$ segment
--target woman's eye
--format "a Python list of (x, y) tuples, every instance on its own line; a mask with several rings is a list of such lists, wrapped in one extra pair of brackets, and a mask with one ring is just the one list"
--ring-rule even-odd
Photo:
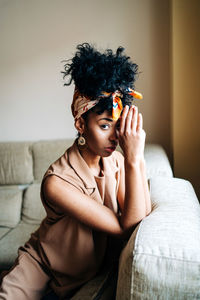
[(103, 124), (99, 126), (104, 130), (110, 129), (109, 128), (109, 124)]

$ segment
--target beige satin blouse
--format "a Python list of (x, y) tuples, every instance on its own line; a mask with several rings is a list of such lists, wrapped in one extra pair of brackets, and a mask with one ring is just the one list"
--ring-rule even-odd
[[(47, 213), (47, 217), (45, 218), (36, 232), (32, 234), (30, 239), (25, 245), (24, 250), (28, 251), (47, 271), (52, 279), (51, 286), (58, 295), (63, 296), (69, 291), (79, 286), (94, 276), (102, 264), (105, 255), (107, 243), (107, 234), (100, 232), (96, 232), (80, 222), (64, 213), (55, 205), (47, 201), (43, 194), (42, 184), (41, 187), (41, 198)], [(103, 170), (101, 177), (94, 177), (91, 173), (89, 167), (80, 154), (75, 141), (73, 146), (68, 149), (56, 162), (52, 164), (44, 175), (43, 182), (48, 176), (55, 175), (72, 185), (81, 192), (89, 196), (95, 201), (107, 206), (116, 213), (118, 212), (117, 194), (120, 177), (119, 153), (114, 152), (110, 157), (102, 158)]]

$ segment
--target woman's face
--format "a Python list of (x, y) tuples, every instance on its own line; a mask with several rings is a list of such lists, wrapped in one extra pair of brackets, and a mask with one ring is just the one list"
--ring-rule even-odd
[(117, 121), (112, 120), (112, 115), (107, 111), (105, 111), (100, 115), (95, 112), (91, 112), (89, 113), (87, 119), (83, 122), (85, 122), (85, 125), (83, 135), (85, 137), (87, 145), (87, 150), (91, 152), (91, 154), (96, 155), (103, 157), (106, 157), (112, 154), (112, 153), (116, 148), (118, 144), (118, 134), (119, 120)]

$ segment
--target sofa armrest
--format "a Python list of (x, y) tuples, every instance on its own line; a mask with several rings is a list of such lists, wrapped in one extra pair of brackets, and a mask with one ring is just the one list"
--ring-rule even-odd
[(199, 203), (192, 186), (188, 181), (176, 178), (157, 177), (150, 180), (150, 189), (153, 208), (152, 213), (148, 216), (138, 225), (121, 254), (119, 268), (119, 273), (117, 291), (117, 300), (144, 299), (199, 299), (200, 297), (200, 229), (200, 208)]

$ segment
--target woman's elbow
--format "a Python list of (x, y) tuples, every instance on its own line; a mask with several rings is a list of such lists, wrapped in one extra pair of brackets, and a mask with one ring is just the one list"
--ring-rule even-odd
[(140, 218), (135, 218), (135, 220), (120, 220), (120, 224), (123, 231), (124, 232), (129, 232), (134, 230), (137, 226), (146, 216), (147, 215), (143, 215), (143, 216), (138, 217)]

